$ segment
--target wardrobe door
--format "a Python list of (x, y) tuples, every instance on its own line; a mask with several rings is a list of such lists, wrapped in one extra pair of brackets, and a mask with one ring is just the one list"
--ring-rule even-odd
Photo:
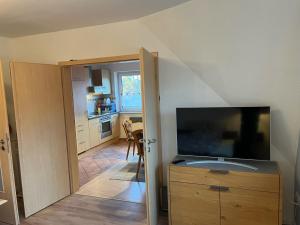
[(265, 192), (248, 190), (234, 188), (230, 188), (225, 191), (220, 191), (221, 217), (221, 225), (278, 225), (279, 196), (278, 193)]
[(171, 212), (170, 217), (172, 225), (220, 225), (220, 214), (219, 195), (219, 191), (218, 187), (209, 187), (211, 186), (193, 184), (174, 182), (170, 182), (170, 204)]

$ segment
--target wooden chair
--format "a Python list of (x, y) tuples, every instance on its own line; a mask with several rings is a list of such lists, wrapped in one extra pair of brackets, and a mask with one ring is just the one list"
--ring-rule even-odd
[(126, 136), (126, 139), (128, 143), (128, 149), (127, 151), (126, 160), (128, 160), (129, 153), (130, 151), (131, 143), (133, 143), (133, 156), (135, 153), (135, 145), (136, 145), (134, 141), (134, 139), (132, 133), (132, 127), (130, 122), (126, 120), (122, 123), (122, 127), (123, 126)]
[(141, 163), (142, 159), (144, 162), (144, 153), (143, 136), (143, 131), (144, 130), (140, 129), (132, 132), (133, 140), (134, 138), (134, 143), (136, 144), (138, 151), (137, 153), (139, 157), (138, 162), (136, 175), (136, 179), (138, 180), (140, 168), (141, 168)]

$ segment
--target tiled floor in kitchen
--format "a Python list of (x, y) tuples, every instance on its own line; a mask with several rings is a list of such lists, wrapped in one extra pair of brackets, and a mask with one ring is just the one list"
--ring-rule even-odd
[[(134, 181), (135, 176), (136, 166), (138, 158), (137, 155), (133, 156), (131, 147), (129, 159), (126, 161), (127, 146), (127, 142), (123, 141), (118, 142), (110, 145), (102, 149), (94, 149), (84, 153), (79, 156), (80, 183), (81, 185), (80, 189), (76, 194), (98, 197), (119, 200), (138, 203), (145, 203), (145, 196), (146, 186), (144, 180), (144, 170), (140, 170), (140, 178), (138, 183), (135, 179)], [(124, 174), (124, 168), (127, 168), (131, 166), (129, 173)], [(127, 179), (129, 174), (133, 179)]]

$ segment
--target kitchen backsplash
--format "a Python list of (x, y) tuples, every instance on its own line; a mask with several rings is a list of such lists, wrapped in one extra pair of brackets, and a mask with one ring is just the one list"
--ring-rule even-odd
[(87, 100), (87, 107), (88, 115), (90, 115), (96, 112), (96, 105), (99, 99), (100, 99), (99, 96), (88, 95)]

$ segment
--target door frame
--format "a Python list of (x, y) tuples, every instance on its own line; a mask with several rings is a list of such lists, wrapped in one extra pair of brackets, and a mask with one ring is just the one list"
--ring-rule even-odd
[[(65, 61), (57, 62), (61, 67), (62, 75), (63, 95), (64, 101), (67, 138), (68, 151), (70, 182), (71, 194), (77, 192), (79, 189), (79, 166), (77, 150), (76, 135), (75, 119), (74, 108), (73, 95), (71, 73), (71, 66), (91, 64), (111, 63), (115, 62), (141, 60), (139, 52), (135, 54), (120, 55), (87, 59)], [(158, 182), (160, 189), (163, 185), (163, 175), (162, 152), (162, 148), (161, 141), (158, 142), (159, 156), (159, 173)], [(152, 52), (155, 60), (155, 65), (157, 88), (157, 92), (159, 96), (158, 68), (158, 52)], [(161, 137), (161, 124), (159, 124), (158, 127), (159, 131), (158, 136)], [(158, 103), (158, 109), (160, 112), (160, 106)], [(148, 180), (147, 176), (145, 180)]]

